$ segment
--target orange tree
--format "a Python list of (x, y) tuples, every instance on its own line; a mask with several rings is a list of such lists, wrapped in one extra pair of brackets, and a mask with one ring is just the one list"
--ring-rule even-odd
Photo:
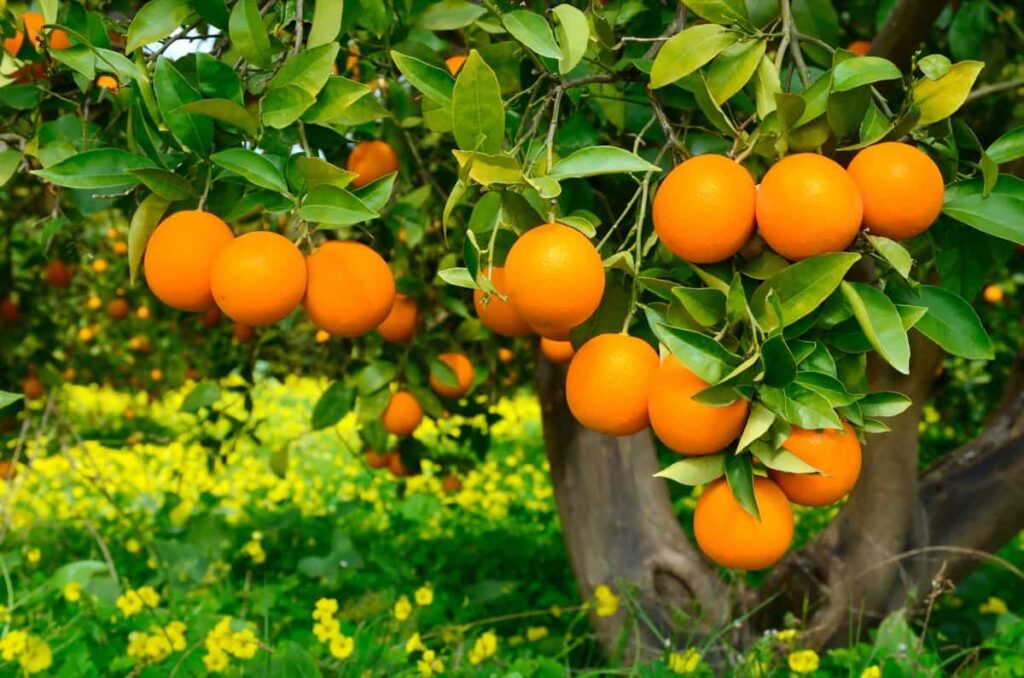
[[(540, 335), (536, 374), (552, 477), (567, 547), (581, 590), (612, 583), (632, 591), (635, 615), (656, 628), (808, 611), (810, 637), (821, 643), (844, 634), (851, 619), (868, 624), (942, 571), (956, 579), (970, 569), (975, 551), (995, 549), (1021, 528), (1020, 394), (1008, 399), (984, 435), (918, 474), (917, 421), (942, 353), (987, 360), (994, 348), (970, 303), (989, 270), (1024, 240), (1024, 184), (999, 168), (1024, 157), (1021, 129), (982, 139), (957, 113), (968, 98), (1008, 91), (1020, 83), (995, 82), (971, 95), (984, 63), (917, 50), (943, 3), (906, 0), (891, 8), (874, 44), (840, 48), (839, 18), (828, 0), (688, 0), (684, 3), (527, 3), (408, 0), (377, 2), (174, 0), (62, 3), (48, 1), (38, 14), (5, 12), (0, 169), (8, 180), (4, 322), (11, 331), (2, 405), (42, 396), (49, 379), (74, 376), (74, 349), (51, 341), (70, 320), (79, 346), (94, 340), (96, 327), (33, 303), (39, 280), (64, 290), (111, 251), (125, 256), (103, 288), (110, 321), (146, 321), (156, 311), (187, 340), (160, 346), (189, 353), (188, 377), (308, 371), (332, 377), (310, 425), (325, 428), (355, 408), (370, 460), (402, 476), (438, 454), (411, 437), (423, 414), (482, 413), (524, 373)], [(792, 504), (830, 505), (850, 496), (830, 527), (794, 553)], [(659, 477), (706, 488), (697, 504), (690, 544)], [(130, 214), (130, 228), (102, 243), (80, 236), (77, 227)], [(628, 615), (593, 618), (600, 640), (613, 650)], [(134, 388), (162, 381), (163, 363), (153, 363), (144, 385), (135, 358), (120, 363)], [(212, 342), (194, 333), (223, 314), (235, 324)], [(218, 393), (213, 380), (198, 385), (185, 406), (196, 407)], [(758, 589), (748, 590), (739, 571), (774, 567)], [(486, 436), (454, 431), (464, 449), (486, 450)], [(93, 354), (91, 379), (115, 380)], [(658, 448), (674, 461), (659, 471)], [(434, 460), (456, 470), (462, 458)]]

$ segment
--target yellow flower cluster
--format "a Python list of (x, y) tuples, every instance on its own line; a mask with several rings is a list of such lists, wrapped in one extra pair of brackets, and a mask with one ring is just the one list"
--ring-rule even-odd
[(144, 586), (136, 590), (130, 589), (116, 599), (115, 604), (125, 618), (131, 617), (139, 613), (145, 608), (156, 608), (160, 603), (160, 595), (150, 586)]
[(1008, 607), (1005, 601), (998, 597), (990, 596), (987, 601), (979, 606), (979, 612), (983, 614), (989, 614), (998, 615), (1007, 614), (1009, 611)]
[(598, 617), (608, 617), (612, 616), (617, 612), (620, 601), (619, 597), (606, 585), (603, 584), (596, 587), (594, 592), (595, 604), (595, 611)]
[(401, 622), (407, 620), (411, 614), (413, 609), (411, 604), (407, 596), (401, 594), (394, 605), (393, 612), (396, 619)]
[(128, 656), (135, 658), (147, 663), (161, 663), (174, 652), (183, 651), (187, 646), (186, 634), (187, 628), (185, 624), (179, 621), (173, 621), (164, 627), (152, 626), (149, 632), (134, 631), (129, 634), (129, 641), (127, 651)]
[(424, 678), (429, 678), (433, 675), (443, 673), (444, 669), (444, 664), (436, 655), (434, 651), (429, 649), (424, 651), (421, 657), (417, 663), (417, 668), (420, 674)]
[(788, 664), (790, 669), (796, 673), (812, 673), (819, 668), (819, 655), (813, 650), (801, 650), (790, 653), (788, 657)]
[(81, 598), (82, 594), (82, 587), (76, 582), (69, 582), (63, 590), (63, 596), (67, 602), (74, 603), (78, 602)]
[(489, 630), (479, 636), (476, 640), (468, 655), (471, 664), (476, 665), (495, 655), (497, 651), (498, 641), (495, 631)]
[(251, 536), (250, 541), (245, 544), (242, 548), (242, 552), (250, 558), (254, 564), (263, 564), (266, 560), (266, 554), (262, 545), (262, 533), (258, 531), (254, 531)]
[(315, 622), (313, 629), (314, 634), (320, 642), (328, 645), (328, 649), (332, 656), (340, 660), (347, 659), (354, 652), (354, 639), (341, 632), (340, 623), (335, 616), (338, 610), (338, 603), (336, 599), (330, 598), (322, 598), (316, 601), (312, 616)]
[(259, 649), (259, 642), (250, 625), (243, 622), (236, 622), (243, 627), (236, 631), (232, 629), (233, 621), (231, 617), (223, 617), (206, 636), (204, 643), (207, 653), (203, 658), (203, 663), (209, 673), (223, 673), (230, 665), (231, 656), (244, 661), (253, 658)]
[(52, 652), (50, 646), (43, 640), (24, 631), (14, 630), (8, 632), (0, 641), (0, 656), (6, 663), (16, 659), (24, 674), (33, 674), (45, 671), (52, 665)]
[(694, 648), (689, 648), (681, 653), (671, 653), (669, 657), (668, 666), (670, 671), (677, 674), (689, 674), (694, 672), (700, 664), (702, 657), (700, 653)]

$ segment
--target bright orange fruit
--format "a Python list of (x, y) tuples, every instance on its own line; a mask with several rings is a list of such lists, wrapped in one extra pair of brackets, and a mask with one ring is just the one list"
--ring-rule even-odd
[(308, 278), (304, 304), (306, 312), (317, 326), (335, 336), (358, 337), (371, 332), (387, 319), (395, 302), (395, 284), (393, 275), (387, 263), (371, 247), (355, 242), (329, 241), (306, 259)]
[(225, 315), (237, 322), (256, 327), (272, 324), (290, 315), (301, 302), (306, 290), (307, 273), (305, 260), (296, 245), (284, 236), (267, 231), (257, 231), (242, 235), (220, 250), (213, 262), (210, 279), (210, 288), (217, 305)]
[(566, 398), (569, 409), (578, 421), (592, 430), (611, 435), (629, 435), (644, 430), (649, 424), (648, 397), (652, 381), (659, 366), (658, 354), (645, 340), (622, 334), (601, 334), (590, 339), (577, 351), (569, 366), (566, 381)]
[(722, 567), (745, 570), (755, 570), (769, 567), (782, 558), (792, 542), (794, 523), (790, 504), (782, 490), (768, 478), (756, 477), (754, 481), (754, 493), (760, 516), (760, 522), (745, 511), (736, 500), (724, 479), (717, 480), (705, 488), (698, 500), (694, 513), (694, 530), (697, 543), (704, 554)]
[(794, 427), (782, 447), (819, 471), (823, 474), (800, 474), (769, 470), (769, 476), (779, 485), (791, 502), (808, 506), (824, 506), (834, 503), (848, 494), (854, 487), (859, 477), (862, 461), (862, 449), (856, 434), (849, 424), (844, 422), (844, 431), (830, 429), (816, 431)]
[(863, 203), (863, 225), (872, 234), (896, 240), (909, 239), (927, 230), (936, 220), (941, 212), (944, 198), (944, 184), (942, 175), (936, 163), (924, 152), (913, 146), (897, 142), (886, 142), (867, 147), (858, 152), (848, 167), (848, 172), (859, 188)]
[[(508, 302), (501, 299), (492, 293), (484, 304), (485, 293), (478, 289), (473, 294), (474, 308), (482, 323), (495, 333), (507, 337), (515, 337), (524, 336), (532, 332), (531, 328)], [(483, 276), (489, 277), (496, 290), (503, 295), (507, 295), (507, 286), (504, 269), (500, 267), (494, 267), (493, 271), (489, 268), (484, 271)]]
[(180, 310), (195, 312), (205, 311), (213, 306), (214, 301), (210, 287), (211, 271), (216, 254), (235, 239), (231, 229), (215, 215), (198, 210), (188, 210), (178, 212), (163, 220), (152, 233), (146, 247), (143, 266), (146, 282), (155, 296), (167, 305)]
[(423, 411), (421, 405), (414, 395), (406, 391), (397, 391), (391, 395), (390, 399), (382, 415), (382, 425), (386, 431), (400, 437), (411, 435), (421, 423), (423, 416)]
[(398, 157), (393, 148), (386, 142), (378, 140), (360, 142), (352, 151), (347, 162), (347, 169), (357, 174), (356, 178), (352, 181), (352, 185), (358, 188), (374, 181), (386, 175), (399, 170), (399, 162)]
[(377, 327), (377, 331), (385, 340), (395, 343), (406, 343), (410, 341), (415, 333), (419, 314), (418, 307), (415, 301), (401, 294), (397, 294), (390, 312), (383, 322)]
[(456, 375), (457, 387), (451, 386), (442, 382), (431, 373), (430, 384), (433, 390), (444, 398), (459, 398), (465, 395), (472, 386), (474, 378), (474, 370), (472, 364), (464, 354), (451, 352), (442, 354), (437, 358), (452, 369)]

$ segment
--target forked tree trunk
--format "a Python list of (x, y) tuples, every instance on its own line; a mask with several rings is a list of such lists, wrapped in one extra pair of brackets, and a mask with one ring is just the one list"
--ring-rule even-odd
[[(579, 425), (567, 408), (564, 390), (565, 371), (538, 358), (537, 378), (548, 460), (565, 543), (581, 596), (588, 600), (601, 583), (615, 588), (624, 583), (635, 592), (636, 601), (664, 637), (671, 637), (678, 611), (701, 624), (718, 625), (730, 615), (729, 593), (712, 568), (687, 540), (673, 511), (664, 481), (652, 475), (659, 470), (652, 438), (648, 431), (627, 437), (602, 436)], [(613, 617), (598, 617), (591, 611), (591, 621), (604, 648), (612, 657), (664, 650), (645, 623), (623, 626), (628, 617), (624, 605)]]

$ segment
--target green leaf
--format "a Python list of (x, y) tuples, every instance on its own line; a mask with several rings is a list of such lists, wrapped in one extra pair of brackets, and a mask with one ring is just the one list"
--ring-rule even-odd
[(220, 398), (221, 392), (217, 383), (213, 382), (203, 382), (196, 385), (184, 398), (180, 407), (180, 411), (187, 413), (196, 414), (202, 407), (209, 407), (217, 403)]
[(471, 289), (479, 289), (474, 277), (467, 268), (459, 267), (454, 268), (449, 268), (438, 271), (438, 276), (445, 282), (453, 286)]
[(1000, 175), (995, 185), (986, 197), (983, 184), (982, 180), (974, 179), (950, 185), (946, 189), (943, 213), (980, 231), (1024, 245), (1024, 181), (1008, 175)]
[(0, 410), (1, 410), (22, 399), (23, 395), (19, 393), (8, 392), (0, 390)]
[(262, 117), (264, 124), (276, 129), (283, 129), (291, 125), (305, 113), (315, 102), (315, 97), (298, 85), (290, 85), (285, 87), (268, 91), (263, 100), (262, 109)]
[(149, 238), (160, 222), (170, 204), (170, 201), (154, 193), (142, 200), (134, 213), (130, 224), (128, 238), (128, 253), (130, 281), (133, 285), (137, 280), (140, 267)]
[(625, 149), (612, 146), (591, 146), (579, 150), (555, 163), (546, 176), (559, 180), (600, 175), (605, 174), (636, 172), (658, 172), (659, 168)]
[(769, 386), (783, 388), (792, 382), (796, 377), (796, 362), (782, 335), (776, 335), (767, 339), (761, 346), (761, 357), (764, 368), (764, 383)]
[(583, 58), (589, 45), (590, 35), (590, 29), (587, 17), (582, 11), (569, 4), (560, 4), (553, 8), (552, 12), (556, 23), (556, 29), (560, 49), (559, 72), (564, 75), (574, 69)]
[(32, 173), (53, 184), (67, 188), (100, 190), (105, 189), (111, 193), (129, 189), (140, 182), (131, 170), (153, 166), (148, 159), (118, 148), (99, 148), (79, 153), (68, 158), (45, 169), (35, 170)]
[(908, 339), (899, 313), (893, 303), (882, 292), (867, 284), (843, 282), (840, 286), (844, 297), (853, 310), (853, 314), (865, 335), (882, 358), (901, 374), (909, 374), (910, 349)]
[(857, 399), (850, 394), (843, 383), (834, 376), (820, 372), (799, 372), (795, 380), (798, 384), (823, 396), (832, 407), (843, 407), (851, 404)]
[(121, 54), (108, 49), (94, 47), (96, 68), (101, 71), (113, 71), (120, 82), (127, 82), (133, 80), (143, 83), (149, 82), (148, 74), (145, 68), (141, 67)]
[(271, 65), (270, 44), (268, 32), (263, 23), (256, 0), (238, 0), (232, 9), (229, 20), (229, 35), (232, 46), (247, 60), (257, 68), (268, 69)]
[(499, 84), (493, 70), (485, 63), (476, 50), (472, 50), (460, 71), (453, 90), (453, 108), (454, 132), (457, 144), (463, 150), (497, 154), (502, 150), (505, 127), (505, 119)]
[(740, 506), (751, 516), (760, 521), (759, 509), (754, 491), (754, 479), (751, 458), (749, 454), (727, 454), (725, 461), (725, 473), (729, 488)]
[(310, 123), (331, 124), (342, 122), (342, 116), (349, 108), (369, 94), (370, 90), (366, 85), (341, 77), (331, 77), (319, 94), (314, 104), (307, 109), (303, 116), (303, 120)]
[(932, 54), (919, 59), (917, 63), (918, 67), (925, 76), (932, 80), (936, 80), (947, 74), (953, 65), (947, 56), (939, 54)]
[(157, 60), (153, 82), (155, 95), (164, 121), (176, 139), (184, 146), (198, 153), (205, 155), (211, 150), (213, 137), (213, 121), (207, 117), (192, 114), (179, 110), (186, 104), (201, 100), (201, 95), (178, 70), (174, 64), (163, 56)]
[(765, 40), (753, 40), (733, 44), (713, 60), (707, 72), (707, 85), (715, 103), (721, 105), (741, 90), (753, 76), (764, 56), (767, 44)]
[(726, 295), (716, 290), (708, 288), (692, 288), (681, 286), (675, 286), (672, 290), (672, 294), (683, 306), (690, 315), (703, 327), (711, 327), (721, 323), (725, 315)]
[(348, 191), (329, 184), (323, 184), (314, 188), (308, 193), (299, 210), (299, 214), (301, 218), (312, 222), (329, 224), (333, 226), (345, 226), (359, 223), (378, 217), (378, 213), (370, 209), (354, 195)]
[(920, 111), (919, 126), (925, 126), (947, 118), (958, 110), (964, 103), (985, 63), (978, 61), (962, 61), (952, 66), (947, 74), (935, 81), (924, 77), (913, 86), (913, 100)]
[(338, 422), (349, 412), (354, 409), (356, 392), (343, 382), (337, 381), (329, 386), (320, 397), (314, 407), (311, 423), (313, 430), (320, 430), (334, 425)]
[(737, 452), (741, 452), (768, 431), (776, 419), (776, 414), (762, 405), (761, 403), (755, 402), (752, 406), (746, 423), (743, 431), (740, 436), (737, 448)]
[(295, 159), (295, 166), (304, 181), (306, 189), (310, 190), (322, 184), (329, 184), (341, 188), (347, 187), (357, 174), (340, 168), (324, 160), (314, 157), (300, 156)]
[(191, 185), (184, 179), (170, 171), (157, 168), (143, 168), (131, 170), (132, 174), (136, 176), (143, 184), (153, 192), (169, 201), (184, 200), (195, 195)]
[(694, 486), (706, 484), (724, 475), (726, 454), (717, 454), (689, 457), (676, 462), (655, 474), (655, 477), (665, 478), (686, 485)]
[(466, 0), (443, 0), (432, 4), (420, 15), (419, 24), (423, 29), (438, 31), (448, 31), (461, 29), (471, 24), (488, 12), (486, 8), (478, 4), (471, 3)]
[(788, 473), (818, 473), (819, 471), (805, 462), (794, 454), (782, 448), (774, 449), (769, 445), (759, 445), (752, 446), (751, 453), (767, 468)]
[(188, 23), (193, 15), (193, 10), (191, 4), (188, 0), (153, 0), (143, 4), (134, 15), (128, 29), (126, 38), (125, 53), (130, 54), (140, 47), (162, 40), (184, 24)]
[(267, 85), (269, 91), (290, 87), (299, 87), (312, 97), (316, 97), (331, 76), (340, 47), (337, 43), (329, 43), (310, 49), (305, 50), (287, 59)]
[(904, 279), (908, 279), (912, 267), (913, 261), (908, 251), (902, 245), (895, 241), (884, 237), (867, 234), (866, 236), (869, 242), (872, 246)]
[(306, 44), (308, 49), (336, 41), (340, 32), (342, 23), (344, 3), (336, 0), (316, 0), (312, 25)]
[(892, 417), (901, 414), (912, 405), (912, 400), (905, 395), (897, 392), (875, 392), (866, 395), (858, 402), (864, 416), (873, 417)]
[(738, 40), (739, 35), (717, 24), (702, 24), (685, 29), (671, 38), (663, 44), (652, 65), (650, 87), (656, 89), (672, 83), (688, 75), (709, 62), (720, 53)]
[(522, 170), (517, 160), (511, 156), (452, 150), (454, 155), (461, 170), (468, 173), (469, 178), (483, 186), (498, 185), (510, 185), (522, 183), (523, 179)]
[(1004, 164), (1024, 157), (1024, 126), (1023, 126), (1005, 133), (1001, 136), (986, 149), (986, 154), (997, 164)]
[(766, 386), (762, 387), (759, 392), (765, 405), (774, 411), (786, 421), (793, 425), (808, 429), (841, 429), (842, 425), (839, 418), (826, 398), (814, 391), (795, 383), (783, 389)]
[(89, 80), (95, 79), (95, 54), (87, 45), (74, 45), (69, 48), (51, 51), (52, 58), (68, 66)]
[(745, 23), (747, 19), (746, 8), (742, 0), (683, 0), (683, 4), (698, 16), (711, 23), (722, 24)]
[(228, 99), (218, 98), (203, 99), (185, 104), (176, 110), (183, 113), (190, 113), (209, 117), (240, 129), (249, 137), (255, 137), (258, 133), (258, 121), (247, 109)]
[(783, 93), (779, 71), (772, 61), (766, 54), (761, 60), (758, 66), (757, 71), (755, 95), (756, 107), (759, 118), (764, 119), (777, 108), (776, 95)]
[[(806, 259), (791, 265), (767, 280), (755, 294), (752, 307), (758, 315), (765, 317), (784, 327), (792, 324), (816, 310), (837, 288), (850, 268), (860, 259), (860, 255), (852, 252), (841, 252), (820, 255)], [(773, 312), (763, 304), (768, 290), (774, 291), (779, 301), (783, 315), (782, 319), (772, 318)]]
[(501, 20), (503, 25), (513, 37), (535, 53), (541, 56), (556, 59), (561, 59), (561, 51), (555, 40), (550, 26), (543, 16), (527, 10), (515, 10), (502, 14)]
[(443, 106), (451, 106), (453, 101), (453, 92), (455, 81), (447, 70), (433, 65), (414, 57), (392, 50), (391, 56), (399, 70), (409, 81), (412, 85), (429, 99)]
[(832, 92), (842, 92), (873, 83), (901, 78), (902, 74), (897, 66), (889, 60), (880, 57), (868, 56), (849, 58), (835, 66), (832, 76)]
[(992, 343), (979, 317), (970, 304), (952, 292), (936, 286), (922, 285), (919, 290), (919, 298), (909, 298), (908, 303), (926, 307), (927, 312), (914, 327), (950, 354), (970, 359), (992, 359), (994, 355)]
[(0, 186), (5, 185), (14, 175), (21, 164), (22, 158), (22, 152), (14, 150), (0, 151)]
[(726, 350), (719, 342), (703, 334), (655, 322), (650, 326), (655, 335), (683, 365), (703, 380), (714, 386), (733, 370), (741, 361), (740, 357)]
[(375, 212), (379, 212), (384, 208), (391, 197), (397, 176), (397, 172), (393, 172), (355, 190), (354, 194), (367, 208)]
[(726, 314), (727, 322), (732, 326), (738, 326), (747, 321), (747, 303), (741, 275), (737, 273), (735, 273), (726, 295)]
[(241, 176), (256, 186), (283, 193), (288, 193), (288, 188), (284, 176), (275, 164), (263, 155), (243, 148), (232, 148), (217, 153), (211, 156), (210, 160), (216, 165)]

